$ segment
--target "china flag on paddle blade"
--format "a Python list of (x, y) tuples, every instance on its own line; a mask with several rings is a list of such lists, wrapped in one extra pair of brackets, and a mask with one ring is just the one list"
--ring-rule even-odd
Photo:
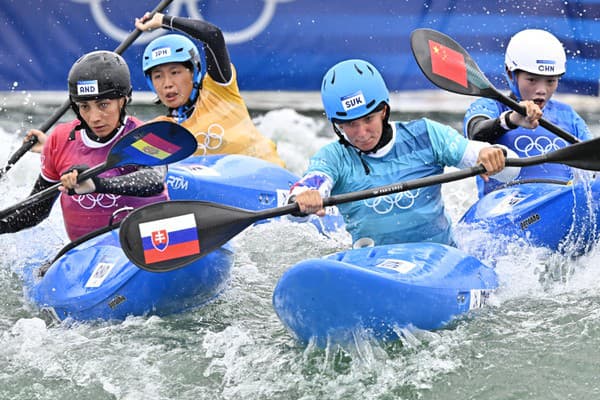
[(464, 56), (460, 53), (436, 42), (432, 40), (429, 40), (429, 45), (432, 69), (433, 73), (459, 84), (466, 88), (468, 87), (466, 66)]

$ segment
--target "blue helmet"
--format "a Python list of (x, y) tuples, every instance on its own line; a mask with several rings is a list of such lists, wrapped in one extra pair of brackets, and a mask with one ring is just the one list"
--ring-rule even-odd
[(351, 59), (339, 63), (330, 68), (323, 78), (321, 90), (321, 96), (327, 118), (331, 121), (348, 121), (363, 117), (371, 113), (383, 102), (389, 105), (389, 92), (381, 75), (373, 65), (363, 60)]
[(144, 51), (142, 65), (148, 86), (154, 92), (155, 92), (150, 73), (151, 69), (156, 66), (168, 63), (185, 63), (190, 62), (193, 67), (193, 81), (199, 85), (202, 76), (201, 71), (201, 64), (198, 49), (194, 43), (185, 36), (177, 34), (169, 34), (155, 39), (148, 44)]

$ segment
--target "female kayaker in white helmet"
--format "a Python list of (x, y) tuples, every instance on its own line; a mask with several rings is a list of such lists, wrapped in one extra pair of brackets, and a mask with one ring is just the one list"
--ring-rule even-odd
[[(479, 99), (470, 106), (464, 117), (464, 133), (468, 138), (504, 145), (516, 152), (519, 157), (528, 157), (546, 153), (568, 145), (566, 141), (538, 125), (541, 117), (557, 125), (580, 140), (590, 139), (590, 132), (584, 120), (568, 105), (552, 98), (558, 86), (559, 81), (566, 71), (566, 56), (563, 46), (557, 38), (547, 31), (535, 29), (526, 29), (514, 35), (508, 43), (505, 55), (505, 73), (511, 91), (510, 96), (526, 107), (527, 115), (523, 116), (498, 101), (485, 98)], [(567, 183), (573, 178), (572, 170), (564, 164), (541, 164), (541, 165), (522, 168), (520, 174), (515, 178), (515, 182), (542, 181)], [(487, 183), (477, 178), (480, 197), (505, 184), (492, 178)]]

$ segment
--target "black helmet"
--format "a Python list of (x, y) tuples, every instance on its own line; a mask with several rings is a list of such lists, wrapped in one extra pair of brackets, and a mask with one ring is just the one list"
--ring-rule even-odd
[(132, 91), (129, 69), (124, 59), (116, 53), (109, 51), (94, 51), (83, 56), (74, 63), (68, 75), (68, 86), (70, 99), (72, 103), (79, 101), (92, 100), (104, 98), (118, 98), (123, 97), (130, 98)]

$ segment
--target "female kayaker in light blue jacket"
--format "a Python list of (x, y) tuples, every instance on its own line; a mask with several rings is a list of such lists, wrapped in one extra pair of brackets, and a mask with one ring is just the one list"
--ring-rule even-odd
[[(488, 172), (483, 179), (504, 169), (505, 160), (503, 150), (485, 143), (468, 140), (451, 127), (424, 118), (408, 122), (390, 122), (389, 92), (381, 75), (374, 66), (363, 60), (346, 60), (332, 67), (323, 78), (321, 92), (326, 115), (340, 141), (326, 145), (311, 158), (309, 167), (302, 179), (293, 186), (290, 192), (302, 212), (324, 215), (322, 196), (351, 192), (407, 180), (441, 174), (446, 166), (467, 167), (482, 163)], [(360, 239), (369, 238), (377, 245), (391, 243), (428, 241), (452, 244), (451, 223), (445, 212), (441, 192), (441, 184), (404, 192), (340, 205), (339, 209), (355, 242)]]

